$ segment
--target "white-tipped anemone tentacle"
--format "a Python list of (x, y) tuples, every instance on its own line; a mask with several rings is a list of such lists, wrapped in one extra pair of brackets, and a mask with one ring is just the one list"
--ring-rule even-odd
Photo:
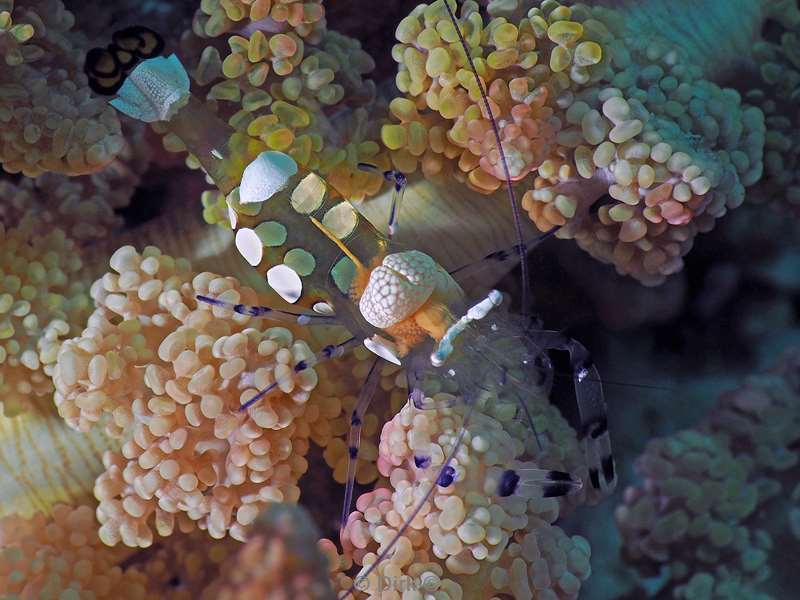
[(455, 340), (466, 328), (470, 322), (482, 319), (487, 316), (490, 311), (502, 303), (503, 295), (497, 290), (491, 290), (485, 298), (470, 308), (464, 316), (460, 318), (457, 322), (450, 326), (440, 341), (437, 348), (431, 355), (430, 359), (433, 366), (438, 367), (442, 366), (453, 351), (453, 344)]
[(386, 255), (381, 264), (372, 270), (369, 280), (359, 302), (359, 310), (366, 321), (375, 327), (384, 329), (402, 321), (421, 308), (434, 292), (440, 282), (442, 269), (430, 256), (415, 250)]
[(242, 204), (261, 202), (267, 200), (286, 187), (291, 179), (298, 172), (298, 166), (292, 157), (284, 153), (276, 151), (266, 151), (259, 154), (244, 170), (239, 189), (239, 199)]
[(160, 121), (169, 121), (176, 112), (188, 101), (190, 94), (190, 82), (186, 70), (176, 55), (172, 54), (168, 57), (156, 57), (142, 61), (128, 76), (114, 99), (109, 102), (116, 109), (130, 117), (148, 123)]

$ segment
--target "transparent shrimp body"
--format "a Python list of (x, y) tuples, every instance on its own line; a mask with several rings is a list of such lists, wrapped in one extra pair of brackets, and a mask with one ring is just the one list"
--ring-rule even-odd
[(429, 337), (438, 341), (455, 321), (454, 315), (462, 309), (464, 293), (452, 277), (432, 257), (414, 250), (406, 250), (379, 233), (358, 211), (321, 177), (298, 166), (291, 156), (277, 151), (265, 151), (262, 143), (237, 133), (190, 93), (189, 78), (176, 55), (145, 60), (133, 70), (111, 104), (126, 114), (143, 121), (163, 121), (169, 131), (181, 139), (228, 199), (230, 220), (236, 236), (236, 246), (248, 263), (259, 270), (273, 289), (286, 301), (323, 316), (332, 316), (379, 355), (395, 362)]
[[(302, 168), (287, 154), (264, 150), (259, 141), (243, 138), (190, 94), (188, 77), (176, 56), (143, 61), (134, 70), (111, 103), (134, 118), (165, 121), (168, 130), (181, 138), (228, 199), (230, 218), (240, 253), (284, 300), (308, 311), (304, 322), (339, 323), (378, 356), (399, 364), (406, 355), (412, 378), (434, 366), (436, 378), (455, 378), (464, 394), (501, 381), (524, 397), (525, 380), (513, 375), (515, 369), (530, 367), (546, 378), (551, 368), (545, 354), (550, 349), (566, 350), (572, 355), (581, 414), (580, 433), (590, 439), (593, 481), (599, 489), (613, 487), (615, 478), (607, 436), (600, 380), (583, 347), (555, 332), (544, 331), (522, 318), (501, 317), (495, 310), (502, 297), (496, 292), (470, 306), (465, 303), (465, 294), (453, 277), (428, 254), (402, 248), (378, 232), (363, 216), (321, 177)], [(281, 316), (281, 311), (237, 305), (238, 299), (219, 297), (208, 301), (257, 314)], [(524, 418), (524, 402), (519, 403), (520, 411)]]
[[(181, 62), (174, 57), (141, 62), (120, 90), (114, 105), (133, 118), (165, 121), (168, 131), (178, 136), (228, 198), (230, 219), (239, 252), (284, 300), (308, 312), (297, 313), (238, 304), (238, 298), (204, 298), (200, 300), (250, 314), (342, 325), (354, 336), (338, 345), (325, 347), (315, 360), (334, 358), (354, 344), (363, 343), (379, 357), (406, 366), (411, 400), (418, 409), (442, 409), (427, 399), (443, 396), (426, 392), (425, 381), (452, 388), (465, 402), (464, 424), (450, 455), (432, 466), (436, 483), (447, 470), (467, 428), (472, 410), (491, 410), (475, 400), (481, 397), (511, 407), (541, 443), (528, 409), (531, 395), (548, 393), (552, 371), (546, 352), (551, 349), (567, 350), (572, 356), (581, 417), (579, 432), (586, 442), (592, 486), (607, 492), (616, 480), (605, 423), (605, 407), (597, 374), (582, 346), (554, 332), (543, 331), (528, 319), (498, 312), (501, 296), (497, 291), (471, 305), (455, 279), (431, 257), (419, 251), (404, 249), (377, 231), (360, 213), (321, 177), (298, 166), (289, 155), (267, 150), (257, 141), (239, 135), (191, 95)], [(582, 482), (569, 474), (532, 468), (524, 472), (511, 469), (498, 484), (498, 493), (514, 493), (527, 487), (562, 495), (581, 488)], [(342, 524), (350, 507), (361, 424), (381, 369), (371, 369), (351, 419), (349, 473)], [(241, 408), (246, 409), (271, 389), (267, 389)], [(313, 361), (305, 361), (294, 369), (310, 367)]]

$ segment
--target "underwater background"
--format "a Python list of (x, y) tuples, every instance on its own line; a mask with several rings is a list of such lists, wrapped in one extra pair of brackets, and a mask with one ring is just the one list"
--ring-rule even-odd
[[(793, 575), (800, 551), (800, 8), (796, 0), (449, 1), (464, 39), (460, 40), (443, 0), (423, 4), (396, 0), (139, 0), (0, 0), (0, 468), (0, 598), (148, 598), (659, 599), (791, 599), (800, 597)], [(317, 290), (316, 274), (342, 256), (330, 235), (380, 265), (388, 223), (397, 205), (397, 247), (422, 251), (454, 275), (470, 306), (497, 288), (504, 296), (497, 320), (514, 334), (464, 342), (452, 358), (469, 380), (432, 376), (429, 409), (409, 402), (421, 325), (348, 332), (377, 342), (344, 352), (341, 306)], [(265, 152), (280, 153), (328, 195), (352, 203), (301, 231), (288, 207), (263, 221), (271, 203), (248, 201), (247, 165), (260, 165), (262, 179), (285, 177), (257, 161)], [(543, 339), (540, 329), (580, 342), (592, 359), (573, 362), (561, 341), (545, 356), (546, 384), (514, 380), (515, 356)], [(598, 485), (591, 447), (600, 432), (585, 418), (595, 365), (603, 390), (615, 475)], [(493, 360), (512, 375), (522, 411), (484, 379)], [(174, 54), (181, 65), (148, 89), (138, 67)], [(512, 182), (528, 264), (521, 269), (507, 180)], [(277, 260), (305, 285), (298, 301), (272, 269)], [(292, 181), (291, 208), (312, 202), (317, 189)], [(344, 289), (356, 301), (372, 289), (355, 275)], [(550, 495), (545, 472), (570, 480), (572, 487)], [(528, 310), (542, 320), (533, 334), (519, 325)], [(446, 288), (439, 278), (412, 312)], [(522, 483), (507, 494), (500, 491), (509, 471)], [(248, 313), (244, 305), (272, 306), (275, 312)], [(401, 173), (408, 182), (395, 205)]]

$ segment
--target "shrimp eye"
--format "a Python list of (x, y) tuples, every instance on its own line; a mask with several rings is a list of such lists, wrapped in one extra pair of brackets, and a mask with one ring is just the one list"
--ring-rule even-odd
[(151, 58), (160, 54), (164, 49), (165, 43), (162, 37), (154, 31), (144, 26), (136, 25), (115, 32), (112, 36), (112, 41), (114, 45), (133, 54), (140, 59), (144, 59)]

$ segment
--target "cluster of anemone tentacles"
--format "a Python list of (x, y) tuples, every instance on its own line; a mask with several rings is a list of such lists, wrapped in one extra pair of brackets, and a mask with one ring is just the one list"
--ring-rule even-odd
[(73, 175), (94, 172), (106, 165), (123, 150), (124, 140), (117, 114), (104, 100), (92, 94), (81, 63), (88, 44), (82, 33), (73, 29), (75, 18), (60, 0), (3, 0), (0, 4), (0, 52), (4, 61), (0, 73), (0, 119), (3, 123), (4, 134), (0, 143), (0, 163), (7, 172), (33, 177), (48, 171)]
[(766, 38), (754, 43), (753, 53), (758, 64), (759, 84), (745, 94), (746, 101), (760, 107), (765, 114), (766, 126), (764, 165), (764, 177), (752, 194), (756, 202), (774, 202), (778, 211), (793, 210), (796, 215), (800, 207), (800, 150), (796, 141), (800, 131), (800, 117), (794, 109), (800, 97), (800, 6), (791, 2), (776, 2), (769, 5), (769, 13), (765, 25)]
[(765, 600), (781, 597), (790, 569), (784, 559), (800, 541), (800, 486), (798, 482), (800, 412), (800, 357), (795, 349), (782, 358), (778, 366), (769, 372), (748, 378), (741, 387), (722, 394), (704, 421), (694, 428), (651, 441), (635, 465), (642, 482), (625, 490), (623, 503), (616, 510), (616, 521), (623, 540), (623, 557), (646, 576), (666, 574), (663, 593), (675, 598), (743, 598)]
[[(376, 194), (383, 180), (375, 174), (357, 170), (360, 161), (389, 167), (379, 145), (375, 111), (375, 84), (365, 77), (374, 69), (374, 60), (362, 50), (359, 41), (326, 28), (324, 6), (319, 2), (249, 2), (236, 0), (229, 2), (203, 2), (194, 15), (191, 30), (185, 32), (181, 40), (181, 55), (208, 106), (217, 112), (236, 131), (238, 143), (264, 150), (276, 150), (288, 153), (302, 166), (321, 174), (346, 197), (359, 199)], [(228, 226), (225, 194), (212, 190), (203, 194), (204, 217), (208, 222)], [(183, 142), (173, 134), (163, 137), (166, 149), (178, 152), (186, 150)], [(190, 154), (188, 166), (200, 167)]]
[[(105, 470), (95, 482), (99, 539), (111, 546), (149, 547), (159, 538), (200, 528), (215, 538), (245, 539), (262, 509), (276, 502), (297, 502), (310, 439), (326, 447), (325, 458), (343, 480), (344, 421), (355, 400), (352, 376), (334, 377), (352, 366), (321, 365), (322, 384), (315, 370), (292, 371), (312, 351), (288, 329), (197, 301), (197, 294), (210, 295), (235, 303), (256, 301), (256, 294), (232, 278), (192, 272), (188, 261), (170, 258), (151, 246), (140, 253), (125, 245), (111, 256), (111, 270), (93, 284), (91, 292), (96, 307), (81, 335), (62, 343), (54, 376), (58, 412), (72, 428), (84, 431), (103, 426), (106, 435), (121, 442), (120, 451), (106, 450), (103, 460)], [(515, 409), (484, 398), (486, 405), (467, 427), (468, 448), (459, 452), (452, 466), (452, 485), (440, 484), (423, 512), (369, 581), (378, 586), (377, 578), (408, 577), (415, 581), (430, 572), (438, 575), (440, 588), (456, 599), (475, 577), (488, 577), (486, 593), (510, 592), (521, 598), (549, 590), (557, 598), (574, 598), (590, 572), (588, 543), (580, 537), (569, 538), (554, 523), (561, 510), (569, 510), (583, 499), (582, 494), (561, 501), (531, 497), (495, 498), (498, 478), (507, 466), (570, 470), (586, 480), (587, 472), (575, 434), (543, 395), (529, 409), (541, 427), (539, 443), (529, 437), (526, 426), (515, 418)], [(368, 568), (381, 545), (390, 540), (419, 497), (430, 485), (462, 425), (464, 408), (424, 412), (407, 404), (383, 428), (376, 452), (359, 452), (365, 467), (357, 474), (360, 483), (370, 483), (380, 474), (378, 486), (361, 496), (343, 531), (343, 555), (329, 541), (322, 544), (332, 561), (332, 583), (342, 592), (353, 584), (352, 564)], [(245, 412), (235, 410), (275, 380), (281, 386)], [(394, 367), (383, 373), (383, 388), (404, 400)], [(417, 462), (423, 447), (428, 456), (427, 465)], [(376, 414), (364, 419), (377, 423)]]
[[(743, 102), (738, 92), (705, 79), (702, 65), (671, 41), (637, 30), (620, 10), (545, 0), (514, 21), (498, 16), (485, 23), (474, 1), (463, 2), (460, 11), (461, 26), (498, 126), (511, 180), (525, 186), (521, 204), (542, 232), (560, 226), (557, 236), (574, 239), (586, 252), (647, 284), (659, 284), (669, 275), (679, 271), (697, 233), (712, 229), (714, 221), (743, 202), (746, 188), (761, 177), (765, 127), (762, 111)], [(492, 126), (481, 100), (481, 93), (442, 2), (420, 5), (398, 25), (393, 56), (400, 66), (395, 84), (405, 95), (392, 101), (389, 108), (395, 122), (382, 127), (382, 139), (397, 167), (408, 172), (421, 168), (426, 177), (454, 177), (487, 194), (498, 191), (506, 177)]]

